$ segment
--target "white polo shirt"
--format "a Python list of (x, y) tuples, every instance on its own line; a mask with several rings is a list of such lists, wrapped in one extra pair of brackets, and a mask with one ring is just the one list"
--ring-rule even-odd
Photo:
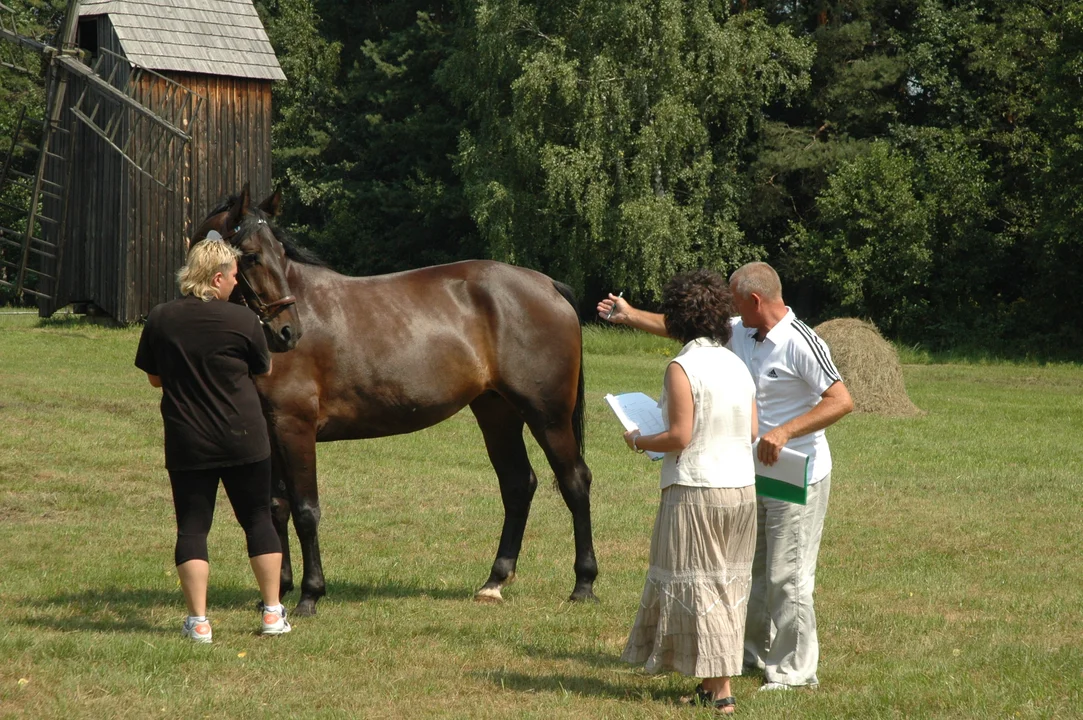
[[(731, 320), (732, 336), (727, 346), (743, 361), (753, 377), (757, 391), (757, 408), (760, 436), (794, 418), (807, 412), (820, 402), (822, 393), (842, 378), (831, 359), (827, 345), (806, 325), (796, 318), (792, 310), (787, 307), (788, 313), (771, 330), (762, 342), (755, 341), (755, 328), (746, 328), (739, 317)], [(808, 454), (812, 460), (811, 483), (819, 482), (831, 472), (831, 454), (823, 429), (790, 440), (786, 447)]]

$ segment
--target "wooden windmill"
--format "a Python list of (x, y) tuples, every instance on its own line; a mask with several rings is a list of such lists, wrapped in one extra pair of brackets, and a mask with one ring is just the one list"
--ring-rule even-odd
[[(46, 102), (43, 115), (36, 118), (22, 112), (15, 126), (0, 175), (0, 194), (24, 198), (25, 207), (10, 208), (21, 221), (13, 228), (0, 226), (0, 244), (9, 250), (0, 256), (0, 285), (10, 288), (17, 296), (27, 292), (54, 309), (71, 213), (70, 193), (74, 166), (86, 164), (79, 137), (93, 135), (96, 152), (112, 152), (126, 167), (169, 190), (190, 139), (190, 121), (197, 116), (202, 97), (188, 89), (102, 47), (93, 57), (76, 45), (80, 2), (69, 2), (62, 26), (51, 44), (21, 33), (14, 10), (0, 3), (0, 66), (43, 78)], [(136, 98), (147, 74), (155, 76), (155, 85), (164, 88), (150, 105)], [(84, 127), (90, 134), (73, 132), (74, 127)], [(16, 185), (20, 192), (2, 192)]]

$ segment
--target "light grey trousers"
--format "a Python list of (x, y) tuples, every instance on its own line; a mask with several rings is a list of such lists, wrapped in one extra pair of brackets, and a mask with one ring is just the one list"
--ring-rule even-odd
[(758, 523), (757, 540), (752, 569), (752, 582), (746, 622), (744, 665), (763, 669), (766, 681), (794, 686), (816, 685), (819, 653), (813, 597), (817, 559), (830, 490), (830, 475), (808, 488), (806, 506), (762, 497), (758, 497)]

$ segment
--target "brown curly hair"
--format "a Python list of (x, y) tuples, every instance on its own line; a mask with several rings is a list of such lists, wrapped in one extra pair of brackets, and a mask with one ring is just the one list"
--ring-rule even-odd
[(731, 337), (730, 318), (736, 314), (732, 296), (725, 278), (717, 272), (703, 269), (675, 275), (664, 289), (661, 310), (664, 316), (665, 326), (668, 334), (682, 343), (686, 343), (704, 336), (724, 345)]

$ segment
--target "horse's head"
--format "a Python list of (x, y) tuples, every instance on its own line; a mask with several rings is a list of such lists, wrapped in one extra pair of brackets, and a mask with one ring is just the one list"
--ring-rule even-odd
[(219, 237), (241, 250), (242, 254), (238, 261), (238, 282), (230, 301), (245, 304), (257, 314), (267, 336), (269, 348), (275, 352), (284, 352), (294, 348), (302, 334), (301, 322), (296, 307), (296, 299), (291, 292), (286, 277), (286, 256), (284, 247), (276, 238), (269, 223), (269, 217), (277, 213), (280, 195), (276, 192), (259, 207), (251, 206), (249, 188), (247, 183), (239, 196), (233, 198), (206, 218), (193, 235), (193, 243), (208, 237)]

